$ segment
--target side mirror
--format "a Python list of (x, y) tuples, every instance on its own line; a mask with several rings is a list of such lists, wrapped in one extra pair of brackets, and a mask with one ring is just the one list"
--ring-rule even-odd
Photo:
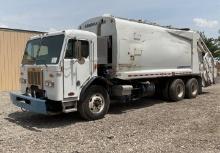
[(81, 54), (81, 42), (80, 41), (76, 41), (76, 47), (75, 45), (77, 54), (77, 59), (81, 59), (82, 55)]
[(76, 43), (77, 49), (77, 62), (80, 64), (84, 64), (85, 63), (85, 59), (82, 55), (81, 48), (81, 41), (77, 41)]

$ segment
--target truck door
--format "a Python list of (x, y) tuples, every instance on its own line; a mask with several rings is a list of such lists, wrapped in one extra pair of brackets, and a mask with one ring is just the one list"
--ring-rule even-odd
[(68, 42), (66, 49), (66, 51), (64, 61), (64, 98), (77, 97), (79, 94), (80, 89), (82, 84), (88, 79), (89, 79), (91, 73), (90, 72), (90, 62), (89, 58), (90, 46), (89, 41), (85, 40), (83, 40), (69, 39)]
[(64, 70), (63, 68), (64, 74), (63, 73), (64, 79), (64, 88), (63, 86), (64, 92), (64, 98), (73, 97), (76, 93), (76, 64), (77, 60), (76, 51), (76, 40), (72, 39), (69, 39), (68, 42), (66, 49), (66, 51), (64, 59)]
[(92, 74), (92, 70), (91, 63), (90, 59), (93, 54), (92, 53), (92, 45), (88, 42), (90, 41), (84, 40), (80, 40), (76, 41), (78, 42), (78, 57), (77, 68), (76, 79), (77, 91), (78, 95), (80, 94), (79, 91), (81, 90), (82, 86), (85, 82), (89, 80), (89, 79)]

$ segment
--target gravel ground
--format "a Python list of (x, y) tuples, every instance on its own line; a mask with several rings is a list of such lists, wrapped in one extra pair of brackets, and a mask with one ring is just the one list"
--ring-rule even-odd
[(109, 112), (104, 119), (87, 122), (82, 120), (77, 113), (64, 114), (55, 116), (47, 116), (20, 111), (19, 108), (14, 107), (9, 101), (8, 93), (0, 93), (0, 152), (6, 153), (8, 152), (27, 153), (60, 152), (71, 152), (75, 153), (82, 152), (90, 152), (94, 153), (99, 152), (166, 152), (196, 152), (200, 153), (205, 152), (220, 152), (220, 83), (205, 89), (203, 94), (192, 100), (186, 99), (182, 101), (173, 103), (169, 103), (156, 99), (146, 99), (130, 104), (115, 104), (111, 106)]

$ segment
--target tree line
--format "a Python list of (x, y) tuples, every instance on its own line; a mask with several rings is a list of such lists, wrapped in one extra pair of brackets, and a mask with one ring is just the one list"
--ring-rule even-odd
[[(219, 35), (218, 37), (218, 38), (207, 37), (204, 33), (205, 32), (202, 32), (200, 33), (205, 43), (213, 55), (215, 57), (219, 57), (220, 59), (220, 37)], [(220, 35), (220, 31), (219, 29), (219, 34)]]

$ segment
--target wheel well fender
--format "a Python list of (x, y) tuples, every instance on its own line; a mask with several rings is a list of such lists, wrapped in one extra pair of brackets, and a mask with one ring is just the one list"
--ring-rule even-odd
[(111, 85), (111, 83), (106, 79), (102, 77), (93, 77), (85, 84), (80, 93), (80, 99), (81, 99), (88, 88), (93, 85), (99, 85), (103, 87), (108, 91), (109, 91), (109, 85)]

